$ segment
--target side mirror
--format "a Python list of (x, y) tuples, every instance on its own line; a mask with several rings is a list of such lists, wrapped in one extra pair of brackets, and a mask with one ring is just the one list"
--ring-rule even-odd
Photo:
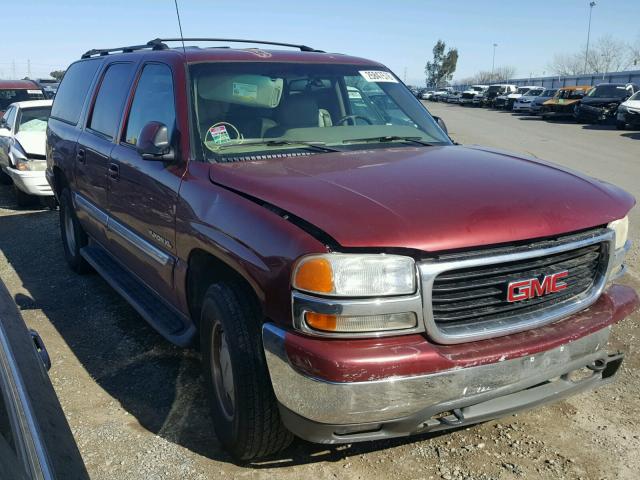
[(448, 135), (448, 130), (445, 123), (440, 117), (436, 116), (433, 117), (433, 118), (441, 129)]
[(5, 118), (3, 117), (1, 118), (0, 119), (0, 129), (9, 129), (9, 126)]
[(169, 136), (169, 131), (166, 125), (160, 122), (152, 121), (143, 126), (136, 144), (136, 149), (143, 159), (150, 160), (167, 162), (175, 160), (175, 152), (171, 145), (171, 140)]

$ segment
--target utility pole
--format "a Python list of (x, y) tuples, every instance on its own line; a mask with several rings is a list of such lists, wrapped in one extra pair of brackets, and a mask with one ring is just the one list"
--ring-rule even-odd
[(584, 69), (583, 73), (586, 74), (587, 72), (588, 55), (589, 49), (590, 37), (590, 33), (592, 14), (593, 7), (597, 4), (594, 0), (589, 3), (590, 8), (589, 15), (588, 29), (587, 40), (585, 56), (585, 60)]
[(16, 70), (15, 59), (13, 59), (12, 62), (12, 79), (16, 79)]
[(492, 65), (492, 69), (491, 74), (492, 72), (492, 77), (493, 77), (495, 66), (495, 58), (496, 48), (498, 45), (497, 43), (493, 43), (493, 56)]
[(28, 59), (27, 62), (27, 77), (30, 78), (31, 78), (31, 68), (30, 59)]

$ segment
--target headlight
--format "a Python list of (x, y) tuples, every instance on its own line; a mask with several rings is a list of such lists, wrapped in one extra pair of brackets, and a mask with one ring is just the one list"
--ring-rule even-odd
[(292, 285), (295, 289), (316, 294), (331, 296), (358, 297), (372, 297), (410, 294), (416, 291), (415, 265), (412, 258), (398, 255), (376, 254), (335, 254), (312, 255), (304, 257), (297, 263), (293, 273)]
[(624, 246), (627, 240), (628, 234), (628, 215), (623, 218), (609, 223), (608, 228), (613, 230), (615, 233), (615, 250), (618, 250)]

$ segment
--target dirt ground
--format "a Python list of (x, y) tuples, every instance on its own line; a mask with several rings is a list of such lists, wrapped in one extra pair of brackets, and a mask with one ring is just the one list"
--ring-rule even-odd
[[(21, 211), (15, 205), (10, 187), (0, 187), (0, 276), (16, 300), (29, 327), (37, 329), (47, 345), (53, 365), (49, 373), (92, 479), (253, 479), (272, 478), (295, 479), (506, 479), (524, 478), (554, 479), (640, 479), (640, 314), (636, 314), (615, 328), (611, 348), (625, 350), (627, 357), (616, 382), (596, 392), (588, 392), (550, 406), (446, 434), (329, 448), (299, 441), (277, 458), (250, 465), (236, 465), (220, 447), (212, 431), (196, 352), (172, 347), (151, 329), (98, 275), (75, 276), (64, 264), (58, 229), (57, 212), (36, 208)], [(539, 137), (523, 134), (522, 121), (499, 112), (463, 112), (461, 106), (428, 106), (443, 117), (456, 140), (500, 146), (500, 137), (505, 138), (504, 147), (531, 153), (540, 143)], [(605, 130), (597, 133), (636, 149), (635, 162), (625, 180), (640, 183), (640, 144), (634, 138), (620, 138), (620, 132)], [(640, 288), (640, 280), (636, 261), (624, 282)], [(607, 179), (620, 173), (604, 162), (597, 176)], [(526, 125), (544, 139), (547, 123)], [(484, 116), (500, 124), (496, 130), (481, 127)], [(509, 144), (518, 133), (527, 138), (515, 148)], [(632, 231), (637, 243), (638, 221)], [(570, 157), (567, 164), (578, 162), (582, 159)]]

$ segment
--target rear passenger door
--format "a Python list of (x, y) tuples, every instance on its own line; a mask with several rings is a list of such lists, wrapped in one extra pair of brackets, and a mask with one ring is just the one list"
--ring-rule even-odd
[(172, 67), (161, 63), (147, 63), (142, 66), (124, 123), (120, 140), (111, 153), (111, 162), (109, 168), (109, 179), (110, 249), (134, 273), (164, 298), (171, 298), (173, 294), (173, 269), (175, 261), (175, 213), (179, 188), (185, 164), (179, 160), (169, 163), (143, 159), (136, 149), (136, 143), (141, 130), (150, 121), (161, 122), (167, 126), (175, 148), (176, 140), (176, 110)]
[(110, 63), (104, 71), (91, 106), (85, 128), (79, 137), (75, 158), (75, 173), (77, 194), (74, 200), (81, 219), (85, 228), (92, 237), (104, 244), (106, 240), (107, 180), (109, 160), (119, 128), (125, 101), (128, 95), (136, 64), (129, 62)]

